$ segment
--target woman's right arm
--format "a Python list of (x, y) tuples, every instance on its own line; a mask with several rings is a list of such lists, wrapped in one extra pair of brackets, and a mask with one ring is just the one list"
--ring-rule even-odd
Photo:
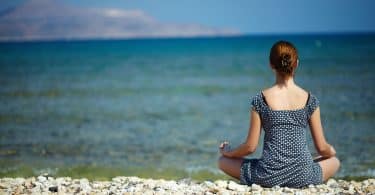
[(320, 109), (318, 106), (311, 116), (309, 121), (310, 129), (314, 143), (316, 149), (321, 156), (326, 157), (330, 157), (335, 156), (336, 153), (334, 148), (329, 144), (327, 142), (324, 136), (323, 129), (321, 122), (320, 113)]

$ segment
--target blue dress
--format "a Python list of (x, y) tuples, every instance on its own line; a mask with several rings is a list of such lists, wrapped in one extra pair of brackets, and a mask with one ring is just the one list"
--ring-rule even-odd
[(241, 183), (249, 185), (254, 183), (265, 187), (280, 186), (284, 186), (297, 188), (306, 186), (312, 184), (322, 184), (322, 169), (318, 163), (314, 162), (311, 154), (308, 148), (306, 133), (309, 125), (308, 121), (313, 112), (319, 105), (317, 98), (310, 93), (305, 107), (297, 110), (273, 110), (268, 106), (262, 93), (258, 93), (251, 101), (252, 108), (260, 115), (262, 127), (265, 133), (262, 155), (260, 159), (245, 159), (241, 165), (240, 176)]

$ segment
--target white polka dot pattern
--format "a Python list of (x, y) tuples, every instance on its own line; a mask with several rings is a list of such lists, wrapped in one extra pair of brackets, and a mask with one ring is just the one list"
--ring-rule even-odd
[(306, 133), (308, 126), (308, 120), (312, 114), (319, 105), (319, 102), (315, 96), (309, 93), (309, 98), (305, 107), (301, 109), (291, 110), (272, 110), (266, 103), (261, 92), (252, 98), (251, 105), (254, 110), (260, 114), (262, 126), (265, 133), (264, 140), (262, 157), (259, 159), (247, 159), (242, 163), (241, 170), (241, 183), (249, 185), (255, 183), (267, 187), (277, 186), (302, 187), (311, 184), (318, 184), (322, 183), (322, 171), (320, 165), (314, 162), (307, 145), (307, 137)]

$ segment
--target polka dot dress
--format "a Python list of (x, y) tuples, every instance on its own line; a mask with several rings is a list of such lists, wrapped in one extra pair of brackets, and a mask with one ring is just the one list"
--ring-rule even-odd
[(305, 107), (297, 110), (273, 110), (269, 108), (263, 97), (262, 93), (258, 93), (251, 101), (252, 108), (260, 114), (263, 129), (265, 133), (262, 157), (259, 159), (245, 159), (241, 166), (241, 183), (249, 185), (254, 183), (265, 187), (280, 186), (294, 187), (296, 188), (306, 186), (310, 184), (318, 184), (322, 183), (322, 171), (320, 165), (314, 162), (308, 148), (306, 134), (308, 125), (308, 121), (313, 112), (319, 105), (317, 98), (309, 92), (309, 97)]

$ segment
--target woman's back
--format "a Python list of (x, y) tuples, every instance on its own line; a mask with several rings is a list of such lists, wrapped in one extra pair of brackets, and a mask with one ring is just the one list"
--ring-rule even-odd
[[(256, 95), (251, 102), (252, 106), (260, 116), (263, 128), (265, 133), (262, 158), (249, 160), (248, 166), (243, 166), (243, 170), (241, 170), (242, 182), (247, 183), (251, 176), (251, 181), (264, 186), (273, 186), (277, 185), (281, 186), (300, 187), (312, 184), (318, 184), (322, 182), (321, 174), (321, 170), (318, 164), (313, 162), (313, 159), (308, 149), (306, 135), (308, 124), (308, 119), (319, 104), (315, 96), (299, 88), (288, 90), (287, 88), (283, 89), (271, 88)], [(276, 98), (269, 99), (273, 95), (277, 95)], [(296, 100), (294, 102), (289, 100)]]
[(308, 92), (297, 86), (296, 85), (292, 87), (282, 86), (280, 86), (276, 85), (272, 87), (267, 89), (262, 92), (264, 96), (269, 107), (273, 110), (295, 110), (303, 108), (306, 105), (308, 97)]

